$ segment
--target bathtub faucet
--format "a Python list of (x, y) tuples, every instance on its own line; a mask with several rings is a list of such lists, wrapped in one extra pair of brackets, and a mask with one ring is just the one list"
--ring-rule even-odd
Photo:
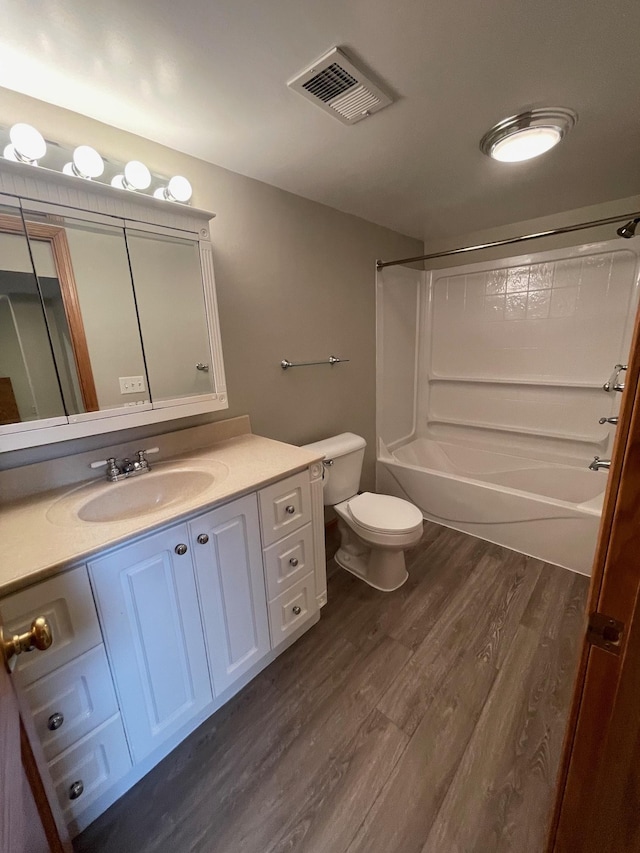
[(590, 470), (597, 471), (601, 469), (609, 470), (610, 468), (611, 460), (601, 460), (599, 456), (594, 456), (593, 460), (588, 466)]

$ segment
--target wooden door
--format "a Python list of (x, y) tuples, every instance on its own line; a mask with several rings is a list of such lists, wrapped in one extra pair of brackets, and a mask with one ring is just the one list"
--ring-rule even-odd
[(597, 631), (586, 632), (566, 737), (548, 849), (554, 853), (629, 853), (640, 850), (640, 651), (640, 393), (638, 387), (640, 372), (640, 312), (638, 313), (627, 373), (623, 374), (625, 386), (593, 571), (588, 611), (606, 617)]
[(217, 697), (269, 652), (270, 645), (264, 577), (256, 495), (249, 495), (203, 515), (189, 524), (194, 550), (209, 663)]
[(118, 694), (123, 720), (135, 762), (139, 761), (187, 723), (213, 700), (196, 589), (195, 571), (188, 543), (188, 525), (181, 524), (169, 528), (88, 563), (108, 655)]
[(0, 652), (0, 853), (61, 853), (70, 847), (63, 846), (47, 801), (31, 748), (21, 721), (18, 702), (12, 686), (11, 679)]

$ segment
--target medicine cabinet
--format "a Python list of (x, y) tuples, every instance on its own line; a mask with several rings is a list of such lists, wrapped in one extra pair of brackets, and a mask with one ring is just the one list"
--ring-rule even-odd
[(212, 213), (132, 194), (69, 176), (45, 173), (25, 180), (19, 171), (29, 167), (5, 162), (0, 166), (0, 450), (7, 451), (228, 408), (208, 225)]

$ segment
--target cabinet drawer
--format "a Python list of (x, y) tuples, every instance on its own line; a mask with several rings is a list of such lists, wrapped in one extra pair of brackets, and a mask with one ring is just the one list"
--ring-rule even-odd
[[(48, 764), (53, 782), (65, 819), (69, 823), (130, 769), (131, 763), (120, 715), (115, 715)], [(72, 786), (79, 782), (83, 790), (75, 799), (71, 798)]]
[(259, 493), (259, 498), (263, 545), (268, 546), (289, 533), (303, 526), (311, 520), (311, 505), (309, 477), (308, 472), (304, 471), (263, 489)]
[(264, 550), (264, 564), (268, 598), (272, 600), (289, 588), (296, 582), (314, 569), (313, 544), (313, 538), (312, 525), (308, 524), (300, 530), (295, 532)]
[(23, 686), (29, 684), (102, 642), (101, 634), (86, 568), (82, 566), (68, 572), (58, 575), (5, 598), (0, 603), (0, 609), (6, 634), (22, 633), (28, 630), (33, 619), (44, 615), (51, 627), (53, 638), (52, 646), (44, 652), (24, 653), (18, 657), (14, 676), (17, 682)]
[(269, 603), (270, 629), (273, 649), (275, 648), (303, 624), (317, 613), (318, 607), (315, 591), (315, 575), (311, 573), (300, 580), (276, 599)]
[(31, 709), (36, 729), (46, 757), (49, 761), (119, 711), (104, 648), (101, 644), (28, 686), (23, 692)]

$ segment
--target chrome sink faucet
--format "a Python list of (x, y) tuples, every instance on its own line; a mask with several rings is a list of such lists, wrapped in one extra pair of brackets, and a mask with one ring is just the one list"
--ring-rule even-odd
[(131, 461), (128, 457), (123, 459), (119, 467), (115, 457), (111, 457), (91, 463), (90, 466), (93, 469), (106, 466), (106, 479), (110, 482), (117, 482), (130, 477), (139, 475), (150, 471), (151, 467), (146, 459), (146, 455), (160, 452), (158, 447), (153, 447), (148, 449), (136, 451), (136, 457), (135, 461)]
[(593, 460), (588, 466), (590, 470), (597, 471), (601, 469), (609, 470), (610, 468), (611, 460), (603, 460), (598, 456), (594, 456)]

